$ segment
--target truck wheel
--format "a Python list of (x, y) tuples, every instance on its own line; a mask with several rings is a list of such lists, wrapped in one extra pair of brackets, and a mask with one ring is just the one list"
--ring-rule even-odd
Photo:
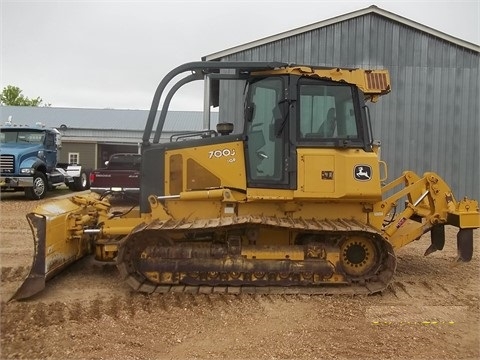
[(26, 188), (25, 191), (25, 195), (28, 199), (33, 200), (37, 200), (45, 198), (47, 191), (47, 183), (45, 175), (41, 172), (37, 171), (34, 173), (33, 180), (33, 186), (30, 188)]
[(82, 170), (79, 177), (74, 178), (73, 189), (73, 190), (78, 191), (88, 190), (90, 188), (89, 177), (89, 172), (85, 171)]

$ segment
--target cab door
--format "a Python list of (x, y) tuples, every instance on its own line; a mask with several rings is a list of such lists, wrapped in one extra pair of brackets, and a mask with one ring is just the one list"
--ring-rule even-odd
[(245, 121), (246, 147), (245, 152), (247, 171), (247, 186), (255, 188), (279, 188), (292, 189), (295, 185), (290, 179), (289, 172), (290, 166), (295, 164), (290, 161), (288, 146), (289, 131), (288, 116), (288, 103), (285, 99), (284, 91), (287, 81), (287, 77), (276, 76), (261, 79), (250, 84), (245, 110)]
[(45, 133), (44, 144), (44, 152), (45, 160), (47, 168), (47, 172), (53, 172), (56, 167), (57, 163), (57, 150), (55, 142), (55, 134), (52, 132), (46, 131)]

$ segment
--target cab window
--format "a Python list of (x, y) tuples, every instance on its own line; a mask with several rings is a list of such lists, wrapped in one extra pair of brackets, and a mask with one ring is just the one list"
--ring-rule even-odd
[(325, 84), (313, 83), (309, 80), (304, 83), (300, 83), (299, 90), (299, 114), (298, 129), (297, 129), (299, 140), (322, 139), (334, 139), (338, 138), (347, 139), (357, 139), (359, 134), (353, 103), (352, 89), (347, 85)]
[(248, 174), (249, 178), (252, 182), (253, 187), (255, 182), (258, 184), (268, 182), (282, 182), (284, 175), (283, 167), (284, 161), (284, 141), (288, 127), (285, 123), (282, 128), (282, 121), (284, 121), (278, 111), (278, 107), (283, 95), (284, 81), (281, 77), (270, 77), (250, 84), (249, 95), (247, 105), (247, 117), (246, 122)]

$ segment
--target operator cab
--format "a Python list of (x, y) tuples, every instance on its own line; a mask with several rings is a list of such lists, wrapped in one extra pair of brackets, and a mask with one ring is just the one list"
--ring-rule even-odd
[[(363, 199), (376, 200), (381, 196), (378, 159), (372, 147), (372, 137), (364, 102), (368, 100), (375, 101), (380, 96), (390, 91), (388, 71), (372, 70), (306, 67), (273, 62), (231, 62), (215, 61), (186, 63), (169, 72), (160, 83), (154, 96), (142, 140), (142, 159), (140, 209), (146, 213), (150, 211), (149, 196), (153, 194), (160, 200), (198, 191), (208, 191), (212, 189), (234, 189), (249, 199), (275, 199), (276, 197), (302, 199), (325, 199), (355, 201), (360, 193)], [(184, 85), (195, 80), (205, 80), (204, 121), (209, 119), (211, 107), (220, 107), (220, 130), (205, 130), (172, 136), (169, 142), (161, 142), (161, 136), (166, 136), (163, 130), (170, 102), (176, 91)], [(175, 77), (186, 72), (190, 73), (174, 84), (165, 96), (163, 92)], [(263, 189), (279, 189), (274, 197), (269, 197)], [(232, 134), (230, 120), (237, 126)], [(356, 173), (366, 173), (366, 179)]]
[(296, 188), (296, 180), (297, 148), (359, 148), (371, 152), (371, 143), (366, 124), (366, 117), (362, 109), (364, 105), (356, 86), (348, 84), (288, 74), (288, 75), (270, 76), (253, 80), (249, 85), (245, 105), (245, 122), (247, 170), (250, 187)]

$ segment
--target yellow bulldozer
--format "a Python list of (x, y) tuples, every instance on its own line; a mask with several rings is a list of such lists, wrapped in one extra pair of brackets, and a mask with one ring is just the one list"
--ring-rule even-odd
[[(90, 193), (49, 201), (35, 208), (27, 217), (34, 236), (35, 254), (30, 273), (12, 299), (24, 299), (45, 288), (46, 281), (83, 256), (93, 254), (97, 260), (115, 262), (121, 275), (134, 290), (147, 293), (178, 291), (207, 293), (366, 294), (380, 292), (388, 286), (396, 270), (395, 250), (431, 232), (431, 243), (425, 255), (444, 248), (446, 224), (460, 228), (457, 237), (458, 261), (470, 261), (473, 253), (473, 231), (480, 223), (477, 201), (469, 199), (456, 200), (449, 186), (435, 173), (429, 172), (419, 176), (407, 170), (398, 178), (386, 184), (387, 166), (379, 157), (380, 144), (373, 139), (367, 102), (374, 102), (391, 91), (389, 71), (305, 66), (273, 62), (207, 62), (199, 61), (179, 66), (168, 73), (157, 88), (147, 120), (142, 142), (141, 187), (138, 204), (128, 211), (115, 211), (108, 197)], [(169, 142), (161, 137), (171, 99), (180, 87), (194, 80), (205, 80), (206, 108), (219, 106), (229, 114), (241, 113), (234, 123), (221, 119), (215, 129), (171, 135)]]

